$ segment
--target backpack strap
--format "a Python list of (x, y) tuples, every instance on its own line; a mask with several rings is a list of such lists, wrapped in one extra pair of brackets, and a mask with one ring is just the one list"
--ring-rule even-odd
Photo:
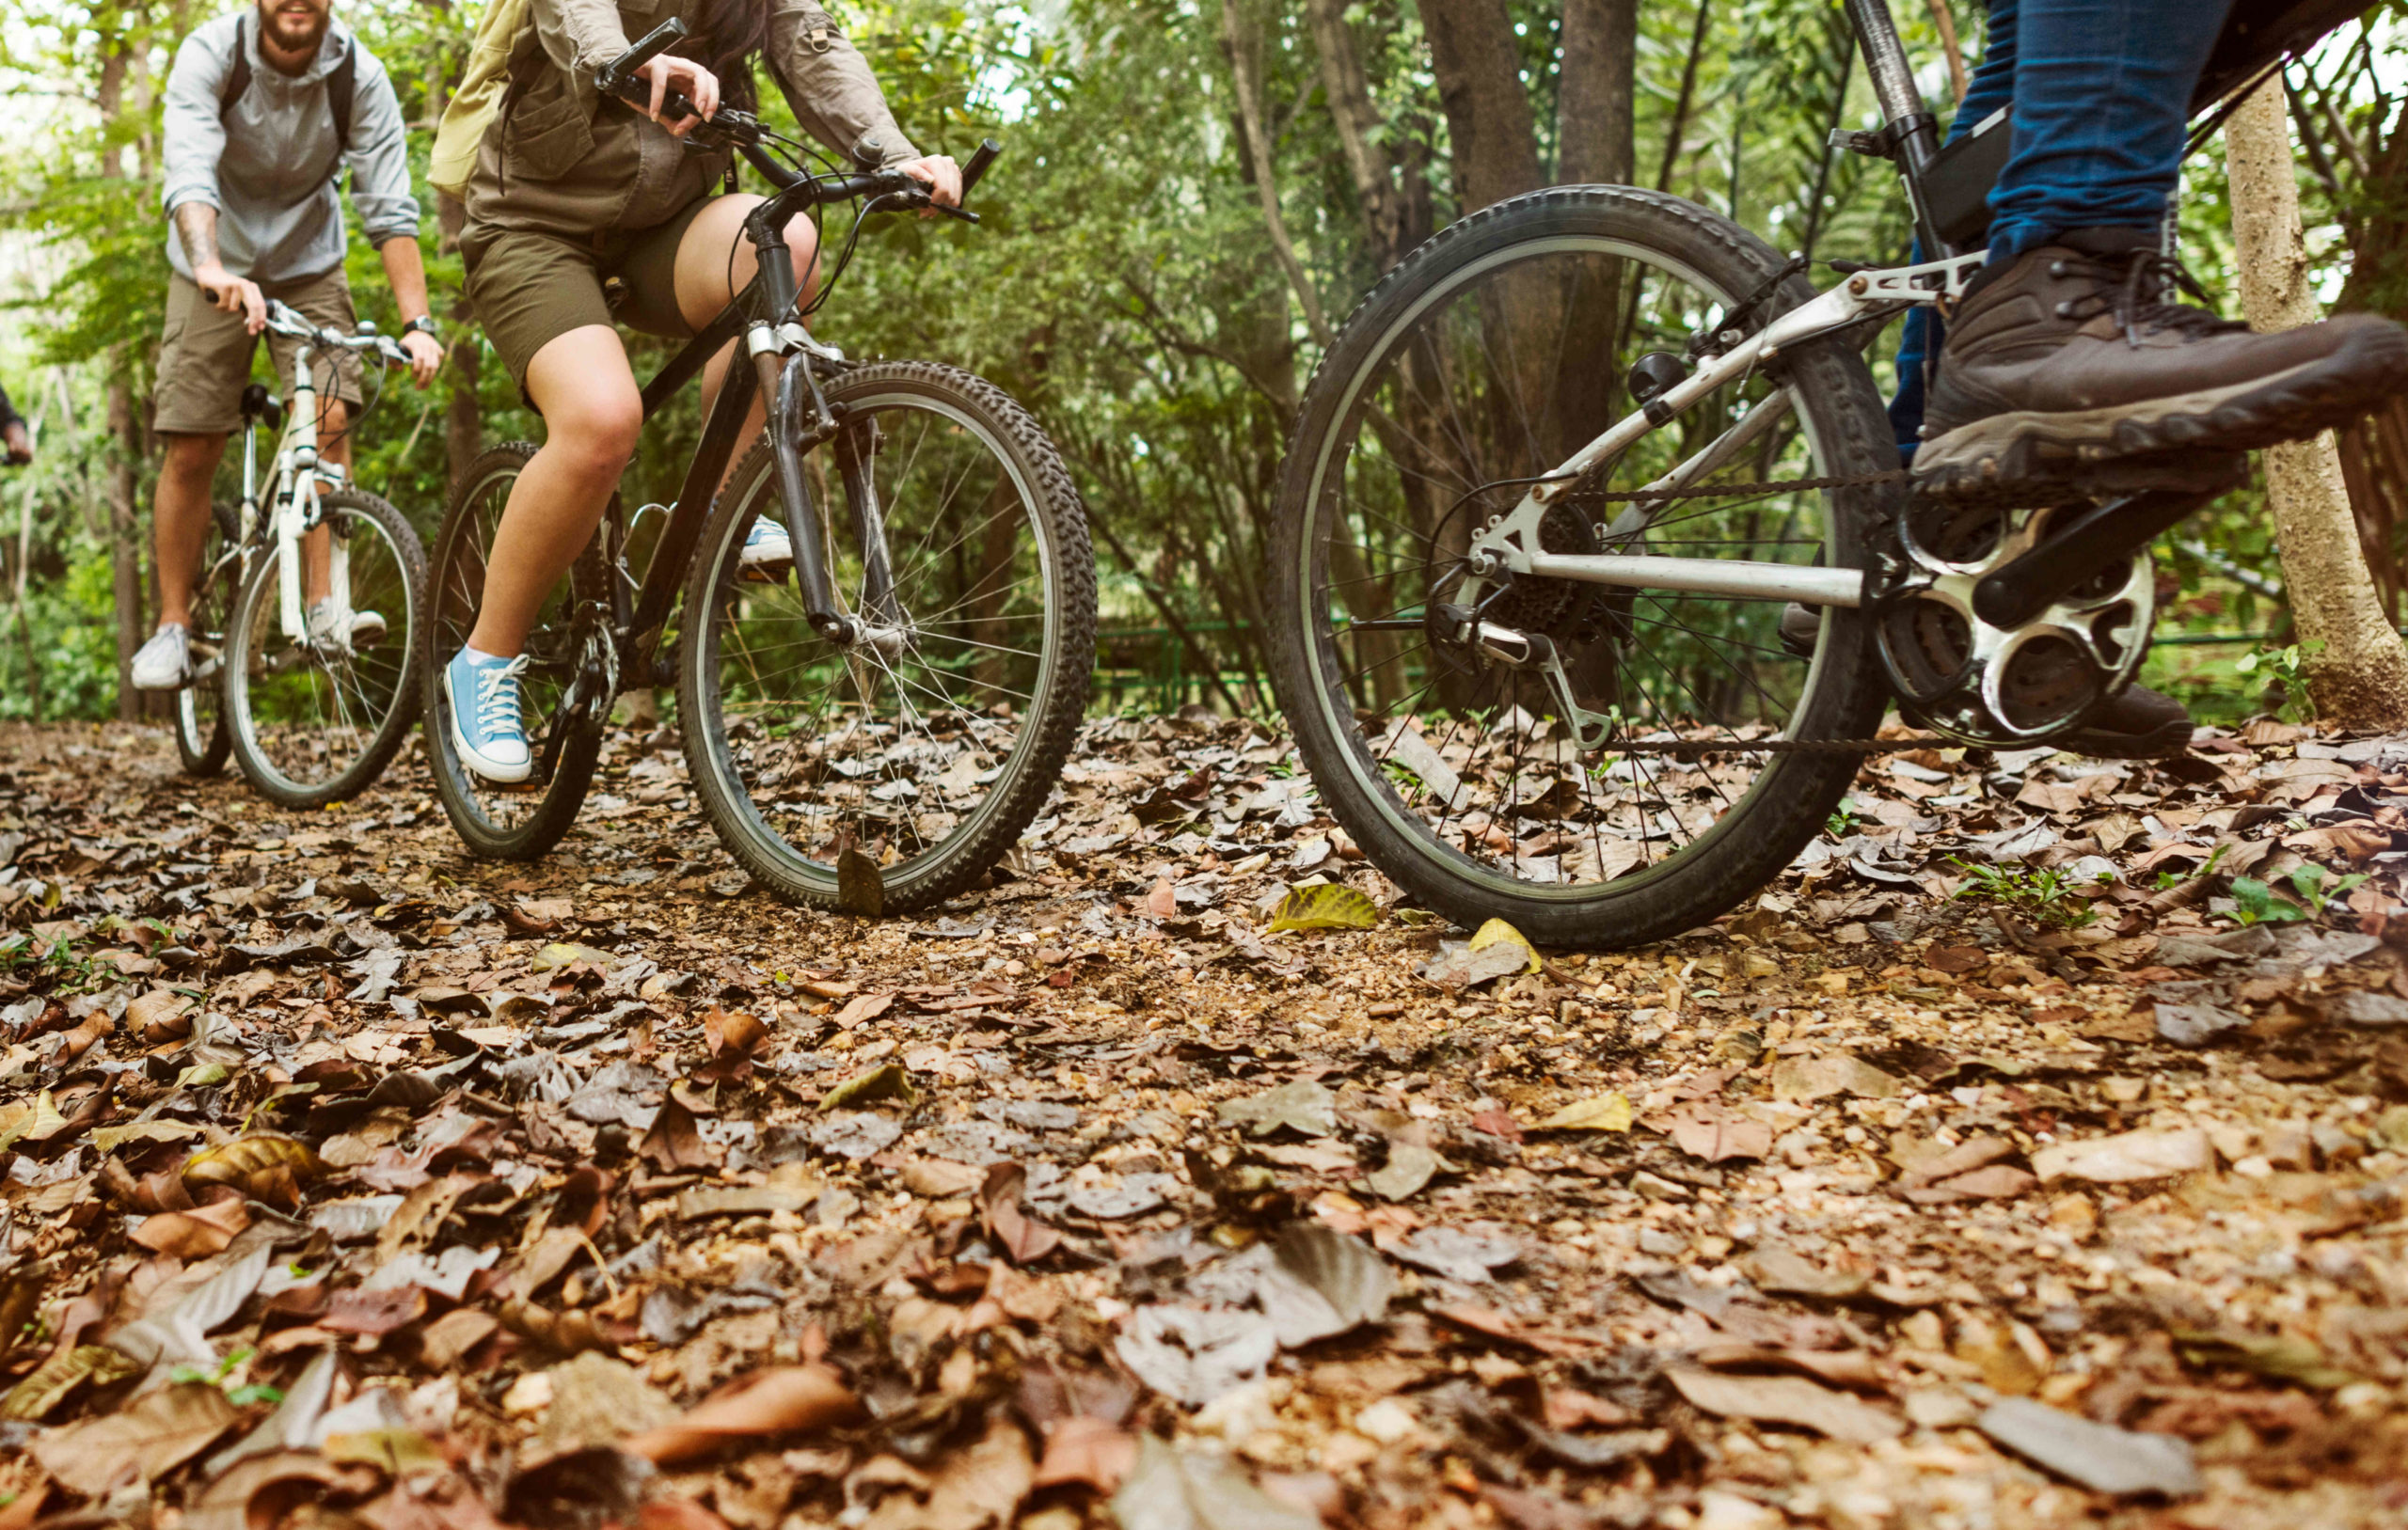
[(236, 37), (231, 65), (221, 87), (220, 99), (221, 117), (232, 109), (248, 89), (252, 75), (248, 55), (247, 16), (238, 17)]

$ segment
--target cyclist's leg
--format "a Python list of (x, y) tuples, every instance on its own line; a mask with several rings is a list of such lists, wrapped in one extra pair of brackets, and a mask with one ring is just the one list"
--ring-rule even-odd
[(617, 330), (608, 324), (578, 326), (547, 341), (532, 357), (525, 371), (524, 390), (546, 422), (546, 441), (515, 481), (487, 560), (482, 604), (468, 644), (481, 654), (502, 658), (516, 657), (544, 598), (589, 542), (638, 443), (643, 404)]
[[(1970, 78), (1966, 95), (1958, 103), (1945, 139), (1952, 144), (1970, 134), (1974, 126), (2010, 105), (2013, 98), (2019, 0), (1990, 0), (1982, 58)], [(1897, 392), (1889, 410), (1904, 466), (1911, 465), (1924, 418), (1930, 365), (1944, 339), (1944, 325), (1931, 307), (1909, 309), (1902, 330), (1896, 362)], [(1918, 240), (1909, 260), (1915, 263), (1930, 258)]]
[(249, 371), (254, 343), (240, 316), (218, 310), (188, 277), (171, 274), (158, 366), (153, 429), (167, 441), (154, 500), (153, 537), (161, 600), (157, 630), (135, 657), (132, 679), (139, 688), (173, 689), (188, 679), (191, 588), (207, 538), (213, 479), (229, 435), (240, 424), (239, 395)]

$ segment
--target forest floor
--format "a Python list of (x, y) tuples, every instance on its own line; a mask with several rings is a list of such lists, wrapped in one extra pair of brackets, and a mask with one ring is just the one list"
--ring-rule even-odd
[[(2153, 766), (1951, 750), (1873, 758), (1842, 818), (1754, 907), (1645, 951), (1471, 961), (1317, 817), (1282, 741), (1245, 722), (1099, 719), (1008, 874), (930, 916), (874, 923), (773, 903), (716, 848), (667, 737), (617, 736), (578, 829), (534, 866), (466, 859), (412, 749), (359, 801), (293, 815), (227, 780), (187, 782), (162, 733), (89, 726), (0, 733), (0, 1525), (865, 1528), (1515, 1527), (2348, 1527), (2408, 1522), (2408, 740), (2344, 739), (2265, 721)], [(1267, 932), (1281, 891), (1314, 875), (1351, 884), (1384, 908), (1370, 930)]]

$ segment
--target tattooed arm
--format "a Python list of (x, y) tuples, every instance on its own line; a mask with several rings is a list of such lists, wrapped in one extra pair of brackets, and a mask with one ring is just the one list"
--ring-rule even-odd
[(257, 284), (227, 272), (221, 261), (215, 239), (217, 210), (204, 201), (185, 201), (174, 211), (173, 221), (192, 270), (194, 282), (225, 312), (243, 314), (249, 332), (258, 334), (265, 323), (265, 301)]

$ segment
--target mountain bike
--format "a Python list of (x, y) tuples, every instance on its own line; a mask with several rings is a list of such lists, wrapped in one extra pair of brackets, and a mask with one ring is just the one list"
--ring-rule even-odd
[[(1629, 946), (1694, 929), (1754, 894), (1820, 832), (1868, 753), (1941, 743), (2018, 748), (2057, 737), (2131, 679), (2147, 649), (2155, 604), (2149, 541), (2230, 486), (2242, 459), (2224, 454), (2121, 483), (2102, 470), (2062, 503), (1945, 508), (1910, 494), (1865, 351), (1891, 319), (1956, 295), (1982, 263), (1987, 194), (2005, 158), (2004, 114), (1943, 150), (1883, 0), (1846, 0), (1886, 126), (1833, 134), (1833, 148), (1877, 155), (1897, 168), (1927, 260), (1891, 269), (1830, 262), (1842, 279), (1818, 294), (1807, 265), (1694, 202), (1630, 186), (1561, 186), (1495, 205), (1434, 236), (1370, 292), (1323, 356), (1308, 390), (1284, 473), (1270, 576), (1275, 687), (1325, 806), (1383, 872), (1431, 907), (1465, 925), (1502, 915), (1543, 944)], [(2242, 1), (2217, 49), (2197, 103), (2212, 103), (2359, 8)], [(1921, 738), (1875, 738), (1893, 698)]]
[[(177, 692), (175, 734), (186, 772), (213, 775), (231, 753), (250, 784), (281, 806), (306, 810), (354, 797), (377, 778), (402, 745), (414, 713), (416, 638), (424, 584), (424, 553), (417, 534), (395, 506), (348, 482), (341, 467), (323, 458), (314, 362), (320, 353), (343, 350), (386, 369), (409, 367), (407, 352), (366, 323), (350, 333), (314, 324), (285, 304), (269, 302), (266, 329), (302, 341), (294, 355), (290, 407), (256, 382), (242, 394), (243, 466), (240, 504), (214, 503), (193, 591), (192, 680)], [(261, 480), (258, 433), (262, 425), (277, 436), (268, 477)]]
[[(744, 224), (760, 261), (755, 278), (643, 386), (650, 418), (731, 339), (744, 342), (709, 412), (674, 506), (644, 506), (631, 521), (615, 495), (592, 543), (548, 595), (527, 642), (520, 698), (533, 767), (528, 781), (505, 786), (479, 778), (458, 760), (439, 672), (475, 625), (487, 552), (513, 484), (535, 448), (515, 443), (484, 453), (463, 478), (435, 544), (425, 735), (445, 810), (463, 841), (481, 855), (531, 860), (548, 851), (574, 822), (593, 779), (612, 702), (623, 686), (672, 686), (692, 788), (727, 850), (767, 889), (790, 902), (842, 907), (835, 861), (848, 842), (879, 861), (886, 911), (927, 907), (965, 888), (1006, 855), (1054, 789), (1085, 705), (1096, 619), (1095, 574), (1083, 506), (1051, 441), (1026, 412), (991, 383), (937, 362), (850, 359), (806, 331), (784, 227), (796, 213), (858, 200), (852, 233), (820, 290), (821, 302), (841, 278), (868, 217), (931, 206), (920, 183), (858, 151), (852, 170), (813, 175), (780, 156), (800, 149), (746, 114), (724, 108), (689, 136), (734, 149), (777, 189)], [(794, 548), (792, 570), (764, 581), (745, 577), (740, 554), (755, 519), (779, 516)], [(627, 76), (684, 31), (672, 20), (596, 72), (600, 91), (642, 103)], [(755, 392), (769, 401), (762, 437), (729, 474), (727, 465)], [(665, 515), (641, 580), (630, 568), (630, 540), (645, 514)], [(965, 198), (1001, 150), (988, 139), (964, 166)], [(672, 92), (670, 116), (691, 110)]]

